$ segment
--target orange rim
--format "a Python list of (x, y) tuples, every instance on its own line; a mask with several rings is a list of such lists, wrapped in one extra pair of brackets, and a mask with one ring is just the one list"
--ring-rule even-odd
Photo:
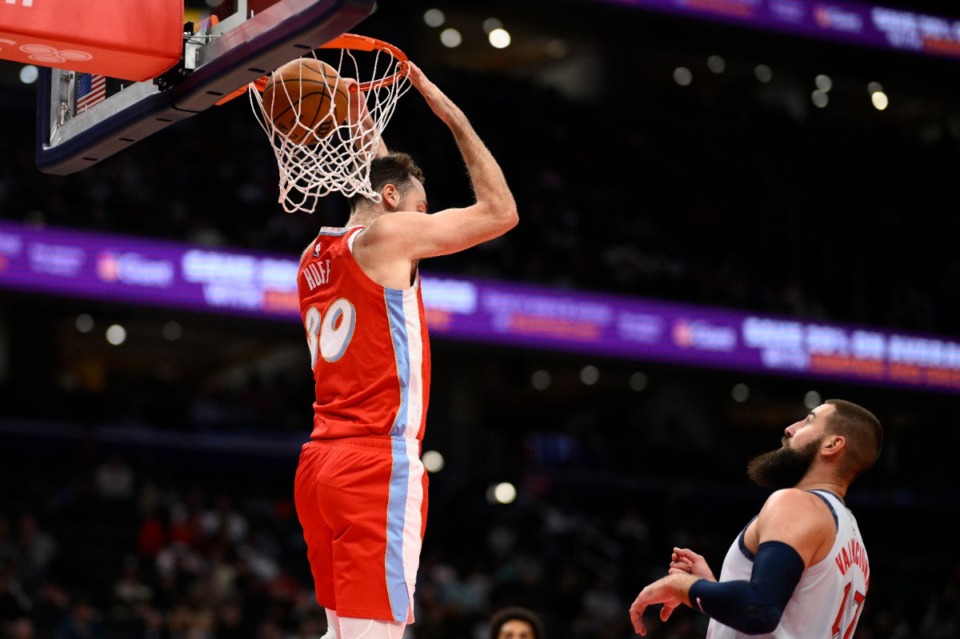
[[(377, 50), (385, 52), (389, 54), (398, 61), (396, 72), (383, 78), (364, 83), (359, 83), (351, 87), (351, 91), (359, 91), (364, 92), (389, 86), (406, 76), (409, 71), (407, 64), (408, 59), (405, 53), (393, 45), (378, 39), (360, 35), (345, 33), (317, 48), (328, 49), (349, 49), (370, 52)], [(247, 92), (248, 86), (244, 85), (214, 103), (219, 106), (226, 103)], [(260, 77), (253, 81), (256, 89), (262, 93), (269, 78), (269, 74)]]
[(345, 33), (319, 47), (323, 49), (347, 49), (371, 52), (376, 50), (386, 52), (398, 61), (397, 69), (395, 73), (380, 79), (356, 85), (355, 90), (364, 92), (389, 86), (407, 75), (409, 71), (407, 64), (408, 59), (405, 53), (393, 45), (378, 39), (356, 34)]

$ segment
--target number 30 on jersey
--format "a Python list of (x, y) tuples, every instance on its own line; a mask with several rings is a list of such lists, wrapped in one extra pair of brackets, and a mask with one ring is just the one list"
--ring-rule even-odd
[(306, 312), (304, 321), (311, 358), (311, 368), (315, 367), (318, 360), (318, 355), (328, 362), (335, 362), (343, 356), (352, 338), (356, 322), (356, 313), (355, 308), (346, 298), (338, 298), (327, 307), (326, 311), (322, 314), (318, 307), (312, 305)]

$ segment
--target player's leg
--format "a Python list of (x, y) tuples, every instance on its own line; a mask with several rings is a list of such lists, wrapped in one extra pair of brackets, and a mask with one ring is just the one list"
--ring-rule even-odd
[(395, 624), (406, 624), (413, 621), (413, 596), (422, 540), (425, 473), (416, 453), (417, 443), (404, 440), (373, 440), (361, 443), (333, 445), (328, 467), (330, 472), (322, 472), (318, 480), (320, 507), (335, 533), (332, 545), (336, 611), (341, 621), (341, 639), (347, 639), (342, 620), (346, 618), (383, 621)]
[(340, 628), (340, 620), (335, 611), (325, 610), (328, 627), (327, 632), (320, 639), (341, 639)]
[(406, 624), (375, 620), (347, 618), (340, 618), (340, 624), (342, 635), (341, 639), (402, 639)]
[[(329, 447), (313, 444), (307, 444), (301, 453), (296, 474), (294, 492), (296, 512), (302, 528), (307, 548), (307, 556), (314, 582), (317, 603), (329, 611), (337, 611), (337, 603), (335, 598), (334, 579), (331, 569), (333, 562), (332, 546), (333, 533), (321, 510), (319, 502), (317, 478), (324, 459), (329, 455)], [(335, 623), (330, 626), (337, 632)]]

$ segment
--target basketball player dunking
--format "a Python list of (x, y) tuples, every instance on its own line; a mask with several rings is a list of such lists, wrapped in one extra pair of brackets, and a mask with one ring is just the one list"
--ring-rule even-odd
[(518, 224), (516, 204), (500, 168), (461, 110), (412, 63), (408, 64), (411, 82), (455, 137), (470, 177), (477, 201), (469, 206), (429, 213), (422, 172), (406, 154), (381, 152), (370, 168), (371, 187), (380, 195), (379, 203), (354, 195), (349, 219), (343, 228), (324, 227), (302, 256), (298, 277), (300, 307), (310, 352), (316, 392), (312, 438), (303, 446), (295, 481), (295, 503), (304, 532), (318, 602), (327, 610), (328, 630), (323, 639), (399, 639), (413, 619), (413, 596), (427, 512), (427, 478), (419, 456), (426, 419), (430, 384), (430, 353), (418, 272), (418, 260), (457, 252), (500, 236)]

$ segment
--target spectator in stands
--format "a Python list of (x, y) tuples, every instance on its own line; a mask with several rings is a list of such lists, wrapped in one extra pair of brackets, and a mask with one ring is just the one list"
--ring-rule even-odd
[(153, 589), (142, 579), (139, 561), (135, 557), (129, 556), (125, 558), (123, 571), (120, 577), (113, 585), (113, 605), (112, 616), (116, 619), (128, 619), (135, 618), (143, 605), (151, 603), (154, 597)]
[(9, 565), (0, 565), (0, 623), (18, 618), (27, 614), (31, 607), (31, 601), (19, 582), (13, 575), (15, 567)]
[(516, 606), (511, 606), (498, 611), (490, 618), (489, 627), (489, 639), (544, 639), (544, 630), (542, 621), (539, 615), (528, 608)]
[(3, 639), (35, 639), (37, 635), (34, 623), (27, 617), (21, 617), (12, 620), (3, 627)]
[(74, 600), (55, 635), (54, 639), (108, 639), (104, 629), (102, 617), (98, 609), (94, 607), (91, 601), (84, 596), (78, 596)]
[(100, 497), (106, 500), (121, 500), (126, 501), (132, 499), (134, 495), (134, 476), (132, 470), (119, 453), (113, 452), (109, 458), (98, 466), (95, 472), (95, 482), (97, 493)]
[(11, 525), (10, 520), (7, 516), (0, 515), (0, 568), (7, 561), (16, 559), (19, 555), (19, 551), (11, 536)]
[(51, 564), (59, 550), (59, 544), (52, 534), (40, 528), (35, 515), (29, 512), (21, 513), (18, 521), (17, 540), (17, 545), (19, 553), (19, 565), (20, 577), (29, 589), (40, 584), (44, 579)]

